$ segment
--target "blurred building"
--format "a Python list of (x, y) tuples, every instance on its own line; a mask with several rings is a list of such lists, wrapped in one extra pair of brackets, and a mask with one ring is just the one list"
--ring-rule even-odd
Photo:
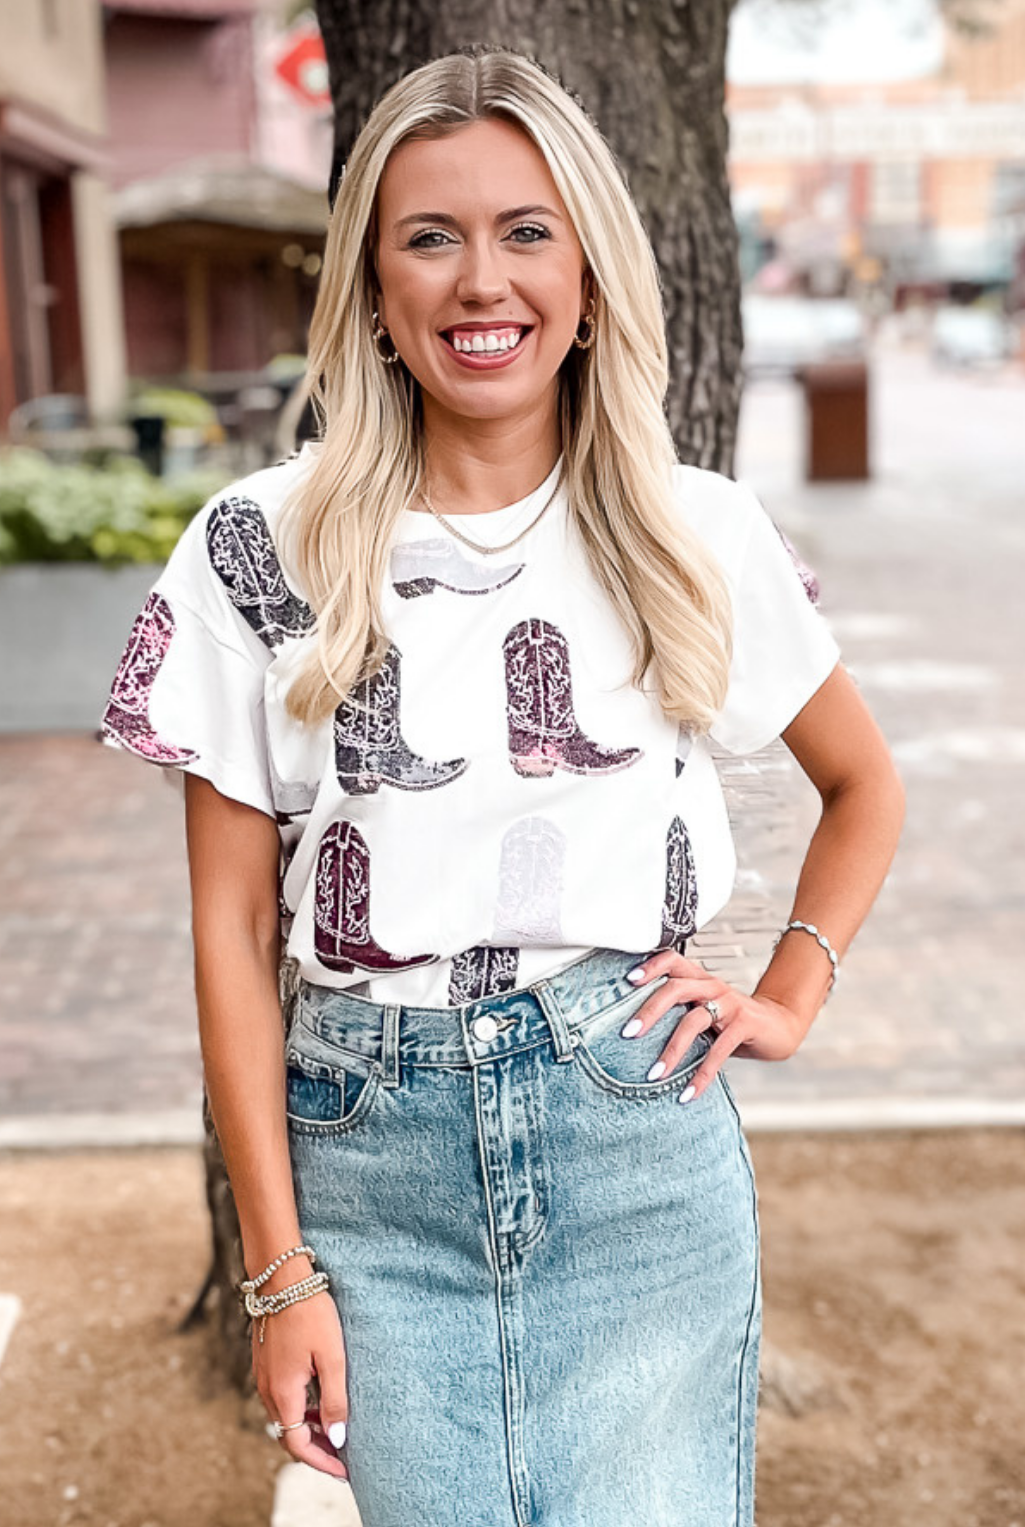
[(770, 253), (782, 254), (784, 265), (799, 272), (811, 291), (838, 292), (854, 278), (881, 276), (891, 293), (903, 286), (923, 284), (948, 290), (1012, 286), (1025, 244), (1025, 0), (1005, 0), (985, 12), (990, 31), (964, 36), (944, 24), (942, 62), (936, 71), (921, 78), (865, 84), (728, 84), (727, 99), (731, 127), (730, 178), (739, 222), (758, 254), (748, 269)]
[(94, 415), (116, 411), (124, 388), (124, 350), (116, 240), (112, 231), (108, 192), (107, 123), (100, 0), (20, 0), (0, 6), (0, 423), (17, 405), (46, 393), (84, 394)]
[(283, 354), (304, 354), (323, 251), (332, 140), (326, 66), (313, 86), (319, 36), (311, 15), (288, 27), (286, 0), (0, 0), (0, 430), (18, 404), (60, 393), (82, 398), (92, 419), (118, 418), (125, 404), (128, 376), (222, 390)]
[(274, 59), (282, 44), (278, 5), (265, 0), (105, 0), (105, 41), (115, 215), (120, 241), (129, 362), (132, 375), (197, 382), (206, 374), (254, 371), (280, 353), (304, 353), (324, 243), (331, 136), (312, 137), (306, 123), (330, 121), (326, 112), (289, 100), (285, 84), (275, 77)]

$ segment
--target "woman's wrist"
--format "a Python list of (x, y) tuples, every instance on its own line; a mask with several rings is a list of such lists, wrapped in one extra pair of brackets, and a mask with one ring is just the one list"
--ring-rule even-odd
[(809, 936), (794, 931), (779, 941), (769, 963), (751, 994), (778, 1002), (792, 1012), (801, 1027), (801, 1038), (807, 1032), (821, 1008), (833, 984), (833, 967), (824, 950)]

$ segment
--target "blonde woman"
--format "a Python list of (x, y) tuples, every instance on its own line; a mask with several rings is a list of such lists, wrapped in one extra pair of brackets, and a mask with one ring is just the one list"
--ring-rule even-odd
[[(309, 377), (323, 438), (218, 494), (189, 526), (136, 621), (103, 718), (106, 740), (185, 774), (200, 1033), (207, 1088), (241, 1220), (257, 1388), (288, 1454), (352, 1484), (364, 1527), (726, 1527), (752, 1524), (761, 1299), (757, 1206), (751, 1159), (721, 1066), (728, 1057), (783, 1061), (800, 1046), (888, 869), (903, 816), (902, 790), (886, 747), (776, 529), (752, 491), (714, 472), (677, 464), (663, 409), (668, 366), (658, 276), (650, 246), (614, 158), (589, 117), (542, 67), (508, 50), (478, 50), (437, 59), (395, 83), (363, 126), (339, 185), (310, 340)], [(734, 852), (710, 745), (747, 754), (781, 735), (823, 798), (793, 901), (795, 918), (751, 993), (686, 954), (687, 939), (729, 901)], [(277, 973), (284, 952), (298, 971), (298, 1001), (284, 1043)]]

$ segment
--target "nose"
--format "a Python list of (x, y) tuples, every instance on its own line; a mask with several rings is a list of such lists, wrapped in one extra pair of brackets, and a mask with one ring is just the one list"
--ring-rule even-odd
[(509, 287), (508, 278), (503, 265), (501, 252), (490, 237), (485, 236), (479, 239), (467, 241), (461, 259), (456, 293), (461, 301), (485, 304), (499, 300), (507, 295)]

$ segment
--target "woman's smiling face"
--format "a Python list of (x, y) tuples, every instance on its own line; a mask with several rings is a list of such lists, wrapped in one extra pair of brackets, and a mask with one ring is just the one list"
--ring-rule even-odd
[(378, 187), (376, 265), (381, 294), (377, 304), (381, 324), (426, 396), (451, 414), (484, 419), (511, 417), (533, 411), (549, 392), (553, 408), (558, 398), (557, 375), (586, 309), (588, 294), (583, 250), (543, 155), (524, 130), (502, 118), (478, 121), (438, 139), (404, 142), (391, 154)]

